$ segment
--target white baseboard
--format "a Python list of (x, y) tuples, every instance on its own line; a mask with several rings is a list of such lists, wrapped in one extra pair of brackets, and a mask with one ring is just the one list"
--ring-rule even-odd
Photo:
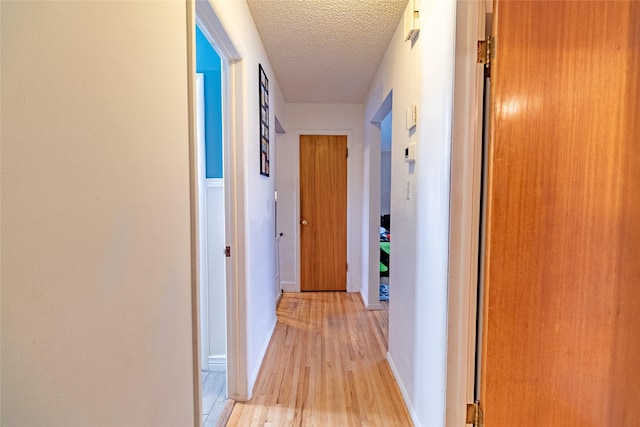
[(296, 282), (287, 282), (283, 281), (282, 283), (281, 281), (281, 287), (284, 292), (300, 292), (300, 289)]
[(208, 358), (208, 365), (209, 371), (218, 372), (226, 372), (227, 368), (227, 360), (226, 355), (209, 355)]
[(389, 353), (387, 351), (386, 358), (388, 363), (398, 386), (410, 416), (415, 427), (422, 427), (421, 423), (418, 419), (416, 412), (411, 403), (409, 396), (405, 387), (399, 375), (396, 367)]
[(373, 304), (365, 304), (366, 308), (369, 310), (382, 310), (383, 308), (381, 304), (377, 303)]
[(360, 296), (363, 303), (363, 304), (367, 310), (382, 310), (382, 306), (379, 302), (371, 304), (368, 304), (365, 298), (361, 291), (360, 293)]

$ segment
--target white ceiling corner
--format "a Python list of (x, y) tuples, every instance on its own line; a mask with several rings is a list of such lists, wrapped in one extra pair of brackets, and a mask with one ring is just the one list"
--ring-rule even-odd
[(286, 101), (292, 103), (362, 103), (377, 69), (406, 7), (408, 0), (246, 0), (259, 32)]

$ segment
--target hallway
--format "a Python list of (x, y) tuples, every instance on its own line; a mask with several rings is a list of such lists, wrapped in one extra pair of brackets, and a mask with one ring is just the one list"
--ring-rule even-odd
[(398, 388), (386, 360), (388, 325), (388, 314), (387, 310), (369, 311), (365, 309), (358, 293), (326, 292), (322, 293), (284, 293), (277, 311), (278, 321), (255, 386), (253, 398), (248, 402), (237, 402), (227, 426), (233, 426), (406, 426), (412, 425)]

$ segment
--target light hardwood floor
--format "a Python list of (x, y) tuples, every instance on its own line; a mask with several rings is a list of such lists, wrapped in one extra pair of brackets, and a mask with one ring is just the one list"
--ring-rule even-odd
[(325, 292), (321, 293), (285, 293), (277, 310), (278, 322), (260, 371), (251, 401), (236, 403), (227, 426), (301, 426), (305, 427), (360, 426), (413, 426), (385, 357), (387, 346), (388, 317), (385, 310), (369, 311), (364, 308), (359, 293)]

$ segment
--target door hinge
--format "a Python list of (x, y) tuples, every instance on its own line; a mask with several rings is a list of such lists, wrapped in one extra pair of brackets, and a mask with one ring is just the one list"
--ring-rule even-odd
[(483, 412), (480, 406), (479, 401), (471, 404), (467, 404), (466, 411), (466, 424), (471, 424), (475, 427), (483, 427)]
[(347, 273), (349, 271), (349, 267), (347, 262), (346, 264), (346, 269)]
[(483, 64), (487, 67), (490, 67), (490, 65), (495, 58), (495, 46), (495, 39), (492, 35), (492, 37), (487, 38), (487, 40), (482, 40), (478, 41), (477, 48), (477, 64)]
[(347, 147), (346, 149), (346, 157), (348, 158), (349, 153), (349, 149)]
[(225, 249), (225, 257), (231, 257), (231, 250), (230, 246), (226, 246)]

